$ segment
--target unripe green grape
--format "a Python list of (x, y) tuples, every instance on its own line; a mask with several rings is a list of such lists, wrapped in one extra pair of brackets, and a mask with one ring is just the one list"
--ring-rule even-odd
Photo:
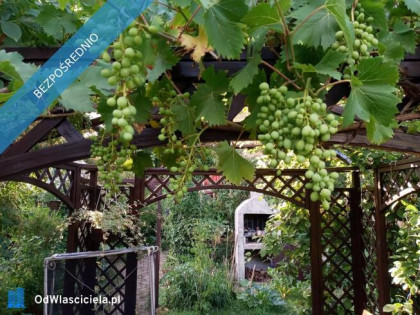
[(123, 118), (120, 118), (118, 121), (118, 126), (120, 127), (124, 127), (129, 124), (128, 123), (124, 118)]
[(287, 93), (288, 89), (287, 86), (283, 86), (285, 85), (281, 86), (279, 89), (279, 92), (283, 94)]
[(107, 105), (112, 107), (116, 105), (116, 101), (115, 97), (111, 97), (107, 99)]
[(158, 33), (159, 30), (157, 26), (153, 25), (149, 25), (148, 27), (148, 31), (152, 34), (154, 35)]
[(134, 36), (138, 35), (138, 31), (139, 33), (138, 29), (133, 27), (134, 28), (130, 28), (128, 33), (129, 33), (130, 36)]
[(124, 44), (128, 46), (132, 46), (134, 43), (134, 39), (132, 38), (134, 37), (128, 36), (124, 38)]
[(141, 45), (143, 41), (142, 40), (141, 36), (135, 36), (133, 41), (135, 41), (133, 42), (137, 45)]
[(106, 78), (110, 78), (108, 77), (112, 76), (112, 73), (110, 69), (102, 69), (101, 71), (101, 75)]
[(111, 61), (111, 57), (109, 53), (106, 51), (104, 52), (103, 52), (102, 56), (102, 60), (103, 60), (108, 63)]
[(130, 71), (128, 69), (124, 68), (122, 69), (121, 69), (120, 73), (121, 77), (122, 77), (124, 78), (129, 76), (130, 75)]
[(338, 51), (340, 52), (344, 52), (342, 53), (347, 52), (347, 47), (343, 45), (339, 46)]
[(312, 177), (312, 181), (315, 183), (319, 183), (321, 180), (321, 176), (319, 174), (315, 173)]
[(260, 90), (268, 90), (269, 88), (269, 87), (268, 83), (264, 82), (260, 84), (259, 87)]
[(117, 61), (112, 64), (113, 69), (117, 71), (121, 69), (122, 67), (121, 63)]
[(123, 56), (123, 52), (121, 50), (117, 49), (118, 50), (114, 50), (114, 57), (116, 60), (120, 60)]
[(166, 138), (164, 134), (159, 134), (158, 138), (160, 141), (164, 141)]
[(125, 49), (124, 54), (126, 56), (129, 58), (130, 58), (134, 57), (135, 53), (134, 49), (130, 47), (129, 47)]
[(118, 82), (118, 78), (115, 76), (110, 76), (112, 77), (108, 78), (108, 83), (113, 86), (117, 84)]
[(124, 96), (122, 96), (117, 99), (117, 104), (119, 107), (123, 107), (127, 106), (128, 102), (126, 97)]
[(113, 116), (117, 118), (121, 118), (122, 116), (122, 112), (119, 110), (114, 110), (113, 112)]
[(312, 193), (311, 191), (310, 197), (311, 201), (315, 202), (319, 200), (319, 196), (318, 192), (314, 191)]
[(133, 139), (133, 135), (130, 133), (127, 132), (123, 134), (123, 139), (126, 141), (131, 141)]

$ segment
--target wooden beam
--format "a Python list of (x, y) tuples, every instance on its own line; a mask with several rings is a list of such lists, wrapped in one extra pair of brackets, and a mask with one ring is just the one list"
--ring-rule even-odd
[(60, 135), (64, 137), (68, 143), (72, 143), (80, 141), (84, 139), (83, 135), (76, 129), (72, 123), (67, 120), (63, 121), (57, 128), (57, 129), (60, 134)]
[[(77, 142), (53, 146), (32, 152), (22, 153), (0, 158), (0, 178), (17, 174), (31, 170), (53, 165), (75, 161), (89, 157), (90, 153), (91, 140), (84, 139)], [(420, 135), (411, 135), (400, 132), (396, 132), (393, 139), (381, 145), (375, 145), (370, 143), (366, 136), (366, 130), (361, 130), (335, 134), (327, 144), (335, 144), (368, 147), (393, 151), (399, 151), (416, 155), (420, 155)], [(216, 142), (225, 140), (230, 141), (237, 140), (241, 130), (226, 126), (222, 126), (216, 128), (210, 129), (203, 133), (201, 137), (201, 142)], [(145, 129), (141, 134), (134, 136), (133, 143), (139, 148), (147, 148), (159, 146), (166, 144), (157, 138), (160, 132), (158, 128)], [(249, 133), (243, 133), (240, 140), (245, 140), (249, 139)]]
[[(0, 178), (13, 175), (48, 166), (80, 160), (90, 156), (90, 147), (93, 142), (87, 138), (77, 142), (53, 146), (35, 151), (31, 152), (23, 153), (8, 157), (0, 158)], [(163, 145), (165, 143), (157, 139), (161, 129), (146, 129), (141, 134), (134, 136), (133, 143), (139, 148), (149, 148)], [(203, 133), (201, 140), (204, 142), (214, 142), (226, 140), (236, 140), (240, 131), (223, 131), (211, 129)], [(247, 138), (247, 133), (243, 135)]]
[(40, 122), (31, 130), (27, 134), (22, 137), (22, 139), (15, 143), (13, 143), (6, 149), (2, 155), (0, 155), (1, 158), (11, 156), (19, 153), (23, 153), (28, 151), (34, 146), (45, 136), (53, 129), (60, 125), (65, 119), (64, 116), (63, 118), (45, 119)]
[(356, 131), (351, 131), (340, 133), (340, 132), (332, 136), (328, 144), (336, 144), (356, 146), (367, 147), (391, 151), (403, 152), (409, 154), (420, 155), (420, 135), (414, 135), (408, 134), (401, 132), (395, 132), (394, 137), (390, 140), (386, 142), (379, 145), (373, 144), (369, 141), (366, 135), (366, 130), (360, 130)]

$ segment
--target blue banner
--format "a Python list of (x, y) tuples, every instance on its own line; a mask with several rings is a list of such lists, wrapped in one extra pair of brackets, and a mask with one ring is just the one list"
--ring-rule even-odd
[(43, 113), (52, 102), (56, 100), (63, 91), (82, 74), (82, 73), (133, 21), (137, 17), (148, 7), (152, 0), (109, 0), (62, 46), (0, 109), (0, 154), (39, 116)]

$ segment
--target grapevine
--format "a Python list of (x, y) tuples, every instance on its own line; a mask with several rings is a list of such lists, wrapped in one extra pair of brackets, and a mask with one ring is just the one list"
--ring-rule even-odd
[[(112, 113), (112, 131), (108, 135), (103, 129), (100, 133), (100, 137), (95, 138), (96, 142), (92, 147), (92, 156), (99, 159), (97, 161), (100, 179), (105, 182), (105, 188), (114, 193), (118, 192), (118, 185), (122, 183), (123, 178), (121, 173), (125, 170), (131, 170), (133, 162), (132, 156), (136, 150), (136, 146), (131, 144), (135, 132), (133, 125), (137, 111), (136, 107), (132, 104), (129, 97), (132, 90), (145, 84), (145, 69), (142, 60), (142, 54), (139, 49), (143, 41), (135, 22), (112, 45), (111, 53), (105, 51), (102, 55), (102, 60), (111, 65), (111, 68), (106, 68), (101, 71), (101, 75), (108, 79), (108, 83), (112, 86), (116, 86), (114, 94), (106, 100), (106, 105), (115, 108)], [(104, 139), (106, 134), (112, 139)]]
[(329, 209), (331, 194), (334, 189), (334, 183), (338, 176), (336, 172), (329, 173), (326, 169), (326, 160), (337, 155), (334, 150), (323, 149), (320, 145), (322, 141), (328, 141), (332, 134), (336, 134), (339, 123), (334, 114), (327, 114), (327, 105), (320, 99), (314, 99), (310, 96), (303, 94), (298, 97), (287, 97), (288, 88), (284, 86), (277, 88), (270, 88), (269, 84), (265, 82), (260, 84), (260, 95), (256, 101), (262, 105), (258, 114), (259, 133), (257, 138), (264, 144), (264, 151), (271, 159), (269, 165), (273, 168), (278, 168), (281, 161), (288, 165), (292, 160), (290, 153), (295, 154), (299, 164), (309, 160), (310, 165), (304, 176), (310, 181), (305, 187), (312, 190), (310, 197), (313, 202), (320, 200), (324, 208)]
[(357, 10), (354, 13), (355, 19), (352, 23), (354, 28), (355, 36), (355, 40), (353, 44), (354, 50), (350, 53), (345, 41), (344, 34), (342, 30), (336, 32), (335, 36), (336, 42), (332, 46), (333, 49), (339, 52), (348, 54), (347, 59), (348, 65), (344, 69), (343, 79), (350, 79), (351, 75), (351, 66), (355, 65), (362, 59), (370, 57), (373, 49), (377, 46), (379, 42), (375, 35), (375, 31), (372, 25), (374, 19), (370, 16), (366, 18), (365, 11), (359, 2), (356, 7)]
[(206, 159), (206, 156), (210, 155), (210, 149), (198, 145), (200, 136), (207, 128), (202, 129), (197, 133), (193, 134), (188, 137), (182, 138), (178, 137), (176, 133), (176, 119), (172, 110), (172, 106), (178, 102), (188, 102), (189, 93), (179, 94), (172, 90), (164, 100), (160, 100), (157, 96), (153, 98), (153, 104), (159, 108), (159, 114), (162, 116), (160, 120), (161, 127), (161, 132), (158, 138), (161, 141), (168, 141), (163, 154), (176, 156), (175, 165), (170, 167), (170, 171), (174, 173), (181, 173), (180, 177), (174, 177), (170, 179), (171, 187), (176, 193), (175, 200), (179, 202), (187, 191), (187, 183), (191, 181), (193, 172), (198, 169), (202, 169), (206, 171), (210, 168), (207, 165), (200, 162)]

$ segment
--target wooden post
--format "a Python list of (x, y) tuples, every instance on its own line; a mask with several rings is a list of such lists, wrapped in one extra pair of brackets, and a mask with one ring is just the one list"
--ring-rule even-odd
[(323, 294), (322, 269), (322, 257), (321, 234), (321, 223), (320, 202), (312, 202), (310, 199), (311, 190), (306, 190), (306, 205), (309, 210), (311, 227), (310, 228), (310, 244), (311, 266), (311, 283), (312, 305), (312, 314), (317, 315), (323, 314), (323, 304), (324, 298)]
[[(156, 235), (156, 244), (159, 248), (157, 252), (156, 251), (155, 266), (155, 275), (156, 279), (155, 284), (156, 308), (160, 307), (159, 306), (159, 285), (160, 263), (160, 257), (162, 241), (161, 240), (162, 234), (161, 236), (162, 224), (162, 210), (161, 201), (157, 201), (157, 211), (156, 216), (157, 214)], [(158, 194), (161, 195), (161, 189)]]
[(138, 260), (137, 262), (137, 253), (128, 253), (126, 257), (126, 277), (129, 276), (125, 281), (124, 288), (125, 286), (124, 305), (124, 314), (135, 314), (136, 312), (137, 285), (137, 276), (136, 272)]
[(390, 302), (390, 277), (388, 271), (388, 257), (386, 233), (386, 225), (385, 212), (381, 210), (382, 201), (381, 198), (381, 180), (379, 170), (375, 168), (374, 172), (375, 194), (375, 221), (376, 239), (377, 261), (378, 286), (379, 296), (379, 308), (380, 314), (385, 314), (383, 311), (383, 307)]
[(89, 184), (90, 188), (89, 195), (89, 206), (90, 210), (95, 210), (98, 200), (99, 196), (98, 195), (98, 189), (97, 184), (98, 172), (97, 170), (94, 170), (90, 171), (90, 177)]
[(367, 302), (366, 289), (365, 287), (366, 283), (364, 274), (364, 262), (363, 255), (364, 245), (362, 237), (363, 230), (362, 223), (361, 193), (360, 186), (360, 176), (359, 172), (353, 172), (352, 176), (353, 188), (350, 192), (350, 219), (351, 231), (352, 253), (352, 270), (353, 278), (354, 300), (353, 302), (355, 314), (362, 314)]

